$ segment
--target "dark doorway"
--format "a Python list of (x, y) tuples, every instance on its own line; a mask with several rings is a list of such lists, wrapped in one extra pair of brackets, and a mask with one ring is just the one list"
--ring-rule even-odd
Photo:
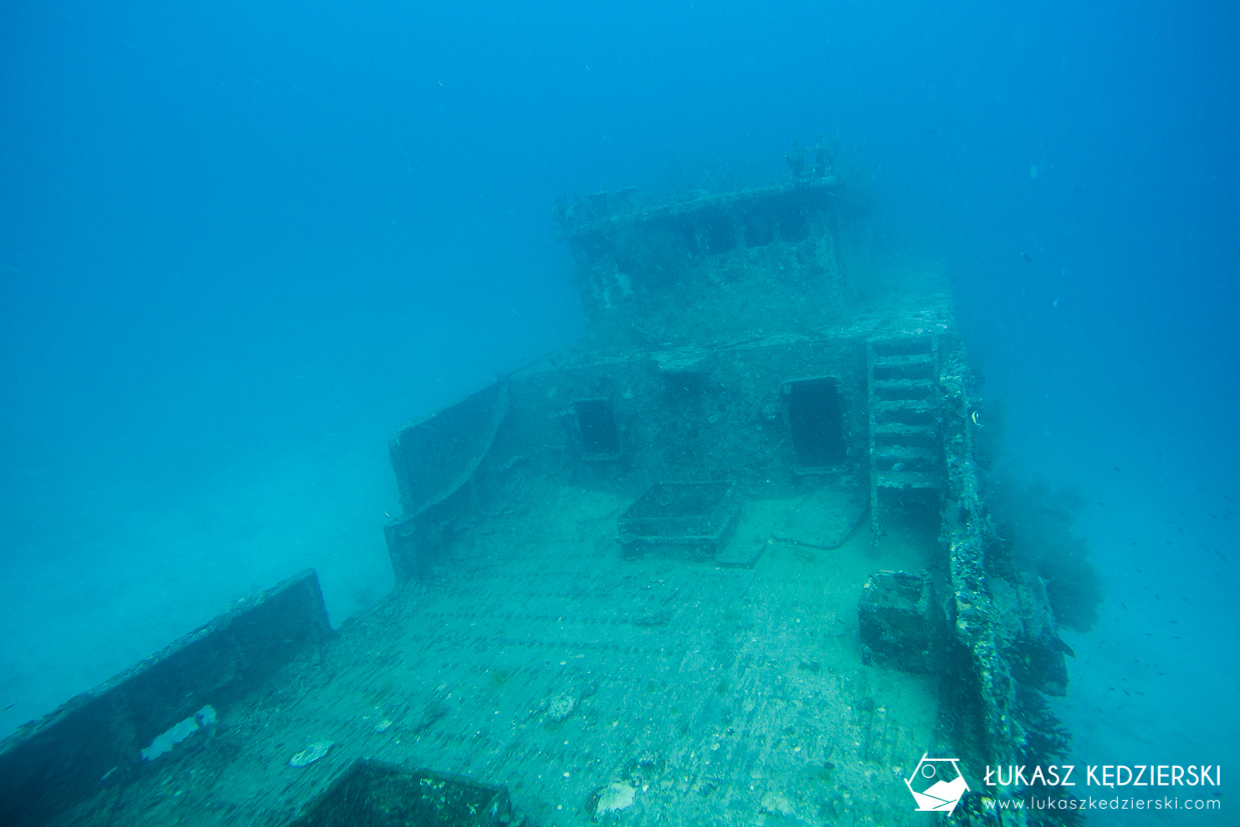
[(597, 399), (572, 401), (572, 407), (575, 413), (582, 442), (582, 458), (589, 460), (607, 460), (619, 458), (620, 450), (619, 434), (612, 406), (607, 400)]
[(844, 406), (836, 378), (816, 378), (789, 382), (783, 385), (787, 419), (798, 467), (807, 470), (837, 465), (844, 461), (846, 453), (843, 416)]

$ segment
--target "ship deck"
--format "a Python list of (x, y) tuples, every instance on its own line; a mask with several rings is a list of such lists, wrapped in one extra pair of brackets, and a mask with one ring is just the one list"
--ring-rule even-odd
[[(752, 491), (726, 552), (764, 550), (752, 568), (730, 568), (657, 556), (624, 560), (616, 539), (616, 519), (632, 496), (539, 480), (499, 510), (460, 533), (439, 565), (342, 630), (314, 654), (292, 664), (265, 688), (223, 713), (210, 736), (162, 758), (143, 778), (58, 819), (61, 824), (193, 825), (284, 824), (357, 758), (366, 757), (507, 785), (515, 805), (538, 825), (594, 824), (600, 787), (623, 781), (634, 788), (633, 804), (606, 817), (616, 823), (672, 825), (794, 823), (905, 824), (916, 818), (902, 779), (925, 750), (935, 747), (936, 679), (862, 665), (856, 606), (868, 574), (880, 569), (926, 569), (938, 551), (934, 537), (894, 530), (874, 545), (859, 494), (826, 487), (794, 499), (767, 499)], [(290, 758), (314, 742), (334, 742), (327, 756), (303, 768), (289, 766)]]

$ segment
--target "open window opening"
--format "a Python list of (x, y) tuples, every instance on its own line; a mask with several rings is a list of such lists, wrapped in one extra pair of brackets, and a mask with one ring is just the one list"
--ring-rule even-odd
[(813, 470), (836, 466), (846, 459), (846, 442), (844, 428), (844, 402), (836, 378), (824, 377), (787, 382), (783, 386), (786, 414), (798, 470)]
[(773, 221), (769, 215), (763, 214), (755, 214), (748, 217), (745, 223), (744, 238), (746, 246), (752, 247), (763, 246), (774, 241), (775, 229)]
[(736, 247), (736, 234), (735, 229), (729, 216), (723, 214), (708, 223), (708, 237), (709, 253), (714, 254), (727, 253)]
[(618, 458), (620, 454), (619, 432), (611, 402), (601, 399), (588, 399), (571, 402), (571, 406), (575, 414), (581, 441), (582, 458), (588, 460), (613, 460)]

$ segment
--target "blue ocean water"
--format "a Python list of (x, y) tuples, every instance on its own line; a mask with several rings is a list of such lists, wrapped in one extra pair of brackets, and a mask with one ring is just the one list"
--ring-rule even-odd
[(1232, 4), (945, 4), (932, 2), (717, 4), (306, 4), (7, 3), (0, 13), (0, 560), (0, 730), (7, 732), (163, 645), (243, 597), (309, 565), (319, 570), (335, 622), (366, 609), (392, 585), (379, 527), (396, 504), (384, 440), (402, 424), (579, 335), (583, 326), (566, 250), (554, 242), (548, 213), (557, 194), (635, 185), (650, 193), (711, 180), (773, 180), (791, 141), (825, 133), (872, 186), (877, 248), (947, 263), (971, 354), (987, 376), (986, 399), (1005, 410), (1007, 458), (1015, 473), (1079, 491), (1085, 504), (1080, 522), (1105, 585), (1097, 629), (1071, 638), (1073, 687), (1061, 706), (1083, 763), (1236, 763), (1240, 551), (1238, 282), (1240, 15)]

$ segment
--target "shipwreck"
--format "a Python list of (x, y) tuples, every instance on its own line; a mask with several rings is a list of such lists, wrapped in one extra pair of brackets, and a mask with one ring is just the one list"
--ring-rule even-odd
[(399, 587), (369, 613), (331, 631), (313, 572), (289, 580), (10, 737), (0, 748), (0, 821), (9, 825), (658, 824), (924, 824), (910, 776), (939, 759), (958, 769), (954, 824), (1024, 824), (1025, 813), (994, 814), (981, 803), (984, 766), (1047, 762), (1067, 748), (1067, 736), (1043, 698), (1066, 692), (1065, 650), (1042, 581), (1013, 562), (987, 513), (973, 447), (979, 424), (971, 371), (942, 268), (922, 265), (882, 274), (866, 262), (855, 197), (835, 169), (820, 163), (773, 185), (650, 202), (629, 191), (592, 194), (553, 211), (554, 232), (571, 249), (588, 323), (587, 337), (399, 430), (388, 446), (404, 512), (384, 529)]

